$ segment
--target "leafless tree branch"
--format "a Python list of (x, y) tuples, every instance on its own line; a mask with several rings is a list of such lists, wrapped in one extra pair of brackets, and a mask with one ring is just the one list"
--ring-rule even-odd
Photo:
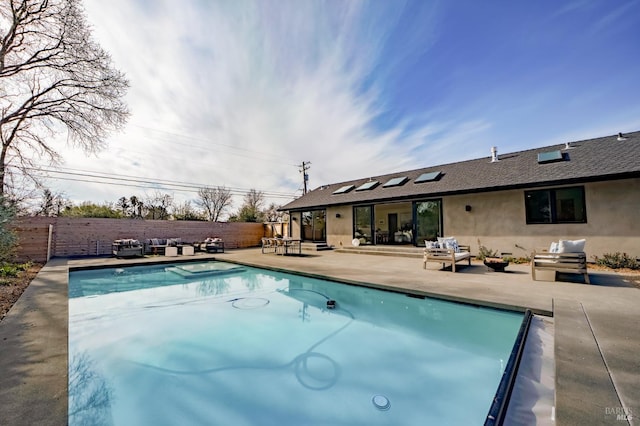
[(123, 99), (130, 85), (124, 75), (113, 67), (110, 56), (92, 38), (79, 0), (3, 0), (0, 4), (0, 192), (5, 192), (5, 177), (14, 170), (24, 172), (27, 167), (33, 166), (33, 154), (54, 163), (61, 158), (52, 145), (57, 135), (66, 134), (68, 143), (89, 153), (97, 152), (105, 148), (107, 134), (123, 128), (128, 117), (128, 111)]

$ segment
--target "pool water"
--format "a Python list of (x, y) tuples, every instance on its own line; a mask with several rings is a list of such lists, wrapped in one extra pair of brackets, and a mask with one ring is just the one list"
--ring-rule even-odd
[(71, 271), (69, 282), (69, 425), (374, 425), (482, 424), (486, 417), (514, 343), (523, 314), (406, 295), (221, 262), (209, 262)]

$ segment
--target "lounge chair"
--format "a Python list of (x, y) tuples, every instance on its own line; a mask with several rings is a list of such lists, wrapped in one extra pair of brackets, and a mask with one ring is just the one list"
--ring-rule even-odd
[(583, 274), (585, 283), (590, 284), (587, 268), (587, 259), (584, 251), (585, 239), (581, 240), (561, 240), (557, 243), (552, 243), (549, 249), (543, 249), (539, 251), (534, 251), (531, 256), (531, 268), (533, 280), (536, 280), (536, 270), (542, 270), (553, 271), (556, 278), (558, 272), (565, 273), (574, 273)]

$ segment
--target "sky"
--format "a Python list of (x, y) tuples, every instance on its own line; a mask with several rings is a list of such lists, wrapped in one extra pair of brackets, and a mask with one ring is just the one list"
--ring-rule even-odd
[[(115, 67), (124, 72), (131, 83), (127, 98), (131, 116), (125, 129), (108, 137), (108, 148), (91, 157), (78, 150), (63, 147), (64, 164), (48, 185), (73, 201), (114, 202), (122, 196), (143, 198), (158, 192), (170, 194), (178, 202), (197, 200), (197, 187), (226, 186), (236, 194), (233, 209), (240, 208), (243, 193), (252, 188), (264, 192), (267, 203), (285, 204), (302, 194), (303, 180), (299, 165), (309, 161), (309, 190), (327, 184), (490, 156), (491, 146), (497, 146), (499, 154), (625, 132), (640, 130), (640, 1), (609, 0), (541, 1), (414, 0), (325, 0), (85, 0), (84, 5), (96, 41), (111, 54)], [(118, 177), (123, 180), (107, 180), (86, 175)]]

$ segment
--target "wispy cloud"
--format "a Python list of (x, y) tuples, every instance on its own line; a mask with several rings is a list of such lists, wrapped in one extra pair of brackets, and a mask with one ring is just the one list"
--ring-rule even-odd
[[(65, 151), (66, 166), (158, 179), (293, 193), (303, 185), (296, 165), (311, 160), (310, 186), (485, 156), (492, 145), (500, 145), (502, 152), (523, 148), (533, 140), (544, 143), (541, 133), (572, 134), (559, 123), (574, 112), (565, 106), (577, 104), (571, 127), (588, 121), (588, 102), (600, 121), (630, 122), (633, 117), (603, 109), (603, 93), (637, 81), (637, 64), (626, 68), (626, 79), (608, 72), (602, 82), (596, 69), (566, 58), (566, 52), (588, 52), (592, 39), (579, 44), (584, 17), (607, 5), (576, 1), (557, 11), (535, 7), (486, 8), (471, 0), (454, 7), (451, 2), (242, 0), (234, 1), (86, 0), (86, 7), (97, 39), (132, 82), (128, 100), (133, 115), (124, 133), (111, 136), (108, 150), (88, 159), (78, 151)], [(67, 191), (73, 199), (109, 200), (140, 193), (139, 189), (98, 185), (69, 185)], [(597, 87), (577, 84), (574, 77), (586, 74), (585, 83), (597, 79)], [(174, 194), (179, 198), (195, 198), (195, 194)], [(610, 16), (619, 17), (623, 10), (617, 9)], [(622, 108), (630, 114), (638, 108)], [(543, 61), (551, 53), (553, 60)]]
[(109, 150), (101, 154), (98, 160), (86, 160), (77, 153), (67, 153), (67, 165), (80, 163), (95, 169), (108, 169), (115, 160), (121, 173), (186, 180), (207, 184), (292, 192), (300, 187), (301, 179), (295, 164), (312, 160), (311, 186), (406, 167), (416, 167), (421, 162), (410, 153), (424, 144), (429, 129), (395, 127), (381, 132), (374, 129), (373, 120), (385, 107), (380, 88), (373, 72), (383, 61), (381, 54), (403, 11), (403, 7), (371, 8), (364, 2), (289, 2), (250, 1), (228, 2), (148, 2), (125, 0), (102, 2), (97, 0), (86, 3), (90, 20), (95, 23), (95, 34), (131, 81), (129, 100), (132, 116), (126, 133), (112, 136)]

